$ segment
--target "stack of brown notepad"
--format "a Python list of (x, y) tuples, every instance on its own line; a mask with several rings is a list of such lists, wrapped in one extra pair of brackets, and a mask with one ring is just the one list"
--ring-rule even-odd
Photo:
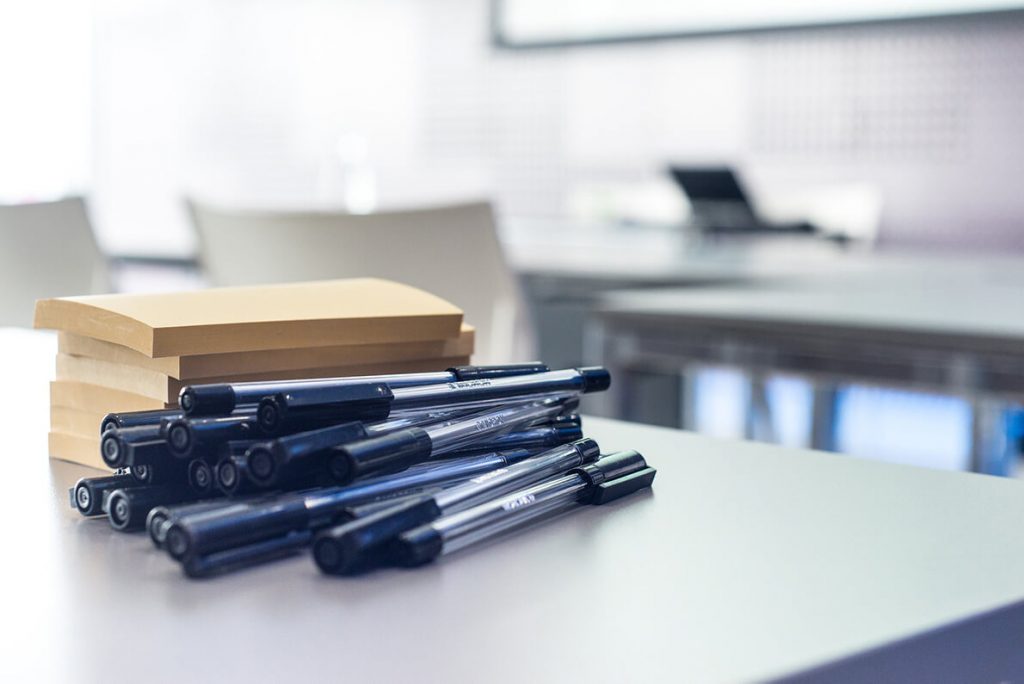
[(346, 376), (440, 370), (469, 363), (474, 341), (473, 328), (462, 323), (462, 312), (449, 302), (416, 288), (385, 280), (365, 278), (280, 285), (214, 289), (181, 293), (88, 296), (40, 300), (36, 306), (35, 327), (59, 330), (59, 351), (56, 362), (56, 379), (51, 386), (51, 428), (49, 440), (51, 456), (103, 468), (99, 453), (99, 426), (105, 413), (175, 407), (182, 386), (201, 383)]

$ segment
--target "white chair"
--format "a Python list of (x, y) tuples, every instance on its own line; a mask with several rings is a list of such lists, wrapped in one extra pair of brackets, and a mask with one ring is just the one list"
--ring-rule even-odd
[(35, 299), (110, 291), (110, 279), (106, 263), (93, 235), (84, 201), (80, 198), (70, 198), (52, 202), (0, 206), (0, 325), (32, 326)]
[(528, 359), (534, 342), (517, 282), (504, 260), (491, 205), (483, 202), (414, 210), (359, 215), (333, 212), (229, 210), (189, 201), (189, 210), (198, 232), (201, 262), (212, 285), (237, 285), (367, 276), (382, 277), (417, 286), (462, 307), (466, 321), (477, 328), (475, 363), (497, 363)]

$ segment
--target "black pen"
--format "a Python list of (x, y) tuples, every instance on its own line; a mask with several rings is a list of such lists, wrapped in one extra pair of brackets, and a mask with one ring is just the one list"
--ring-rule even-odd
[[(281, 474), (304, 468), (321, 468), (327, 464), (335, 448), (358, 440), (389, 433), (402, 428), (428, 424), (435, 416), (431, 414), (419, 414), (413, 417), (365, 425), (359, 422), (351, 422), (283, 437), (253, 445), (244, 455), (244, 469), (255, 485), (265, 488), (273, 486)], [(582, 438), (581, 427), (572, 424), (529, 428), (491, 437), (458, 448), (448, 453), (487, 453), (512, 449), (553, 446)], [(233, 459), (230, 464), (225, 463), (225, 468), (230, 469), (241, 465), (240, 459)], [(449, 425), (455, 421), (469, 416), (460, 416), (447, 421)], [(228, 479), (235, 481), (235, 475), (228, 473)]]
[(533, 455), (533, 451), (523, 449), (513, 451), (461, 458), (415, 465), (400, 473), (367, 479), (346, 487), (329, 487), (290, 493), (248, 502), (232, 500), (225, 502), (223, 507), (193, 515), (177, 516), (173, 508), (170, 515), (175, 519), (167, 531), (167, 550), (172, 557), (179, 560), (192, 555), (205, 555), (216, 551), (252, 543), (292, 532), (326, 527), (346, 508), (379, 500), (386, 500), (401, 494), (417, 493), (428, 487), (464, 481), (517, 463)]
[(608, 455), (567, 473), (444, 517), (401, 534), (390, 546), (389, 555), (391, 562), (407, 566), (421, 565), (441, 556), (489, 539), (505, 531), (533, 520), (556, 515), (563, 510), (583, 504), (604, 504), (639, 490), (651, 487), (656, 473), (636, 451), (626, 451)]
[(240, 406), (257, 404), (262, 398), (278, 393), (316, 386), (342, 386), (354, 384), (383, 383), (392, 388), (417, 385), (512, 376), (548, 371), (547, 365), (535, 362), (530, 363), (495, 366), (463, 366), (450, 368), (445, 371), (416, 373), (317, 379), (195, 385), (183, 387), (179, 395), (179, 404), (183, 412), (190, 416), (228, 414)]
[(610, 375), (605, 368), (593, 367), (544, 372), (521, 376), (394, 388), (382, 383), (310, 386), (262, 398), (257, 409), (257, 422), (266, 433), (273, 434), (287, 428), (288, 423), (333, 419), (368, 420), (383, 420), (391, 411), (441, 405), (450, 406), (464, 402), (503, 401), (517, 397), (556, 392), (590, 393), (606, 390), (610, 384)]
[(343, 484), (371, 474), (402, 469), (414, 464), (449, 453), (461, 448), (559, 414), (562, 410), (562, 400), (552, 399), (484, 411), (460, 418), (422, 427), (410, 428), (334, 447), (327, 462), (327, 469), (336, 482)]
[(358, 571), (400, 534), (448, 514), (469, 508), (479, 503), (577, 467), (597, 459), (600, 447), (591, 439), (586, 438), (573, 443), (556, 447), (516, 464), (493, 471), (433, 496), (419, 497), (395, 507), (353, 522), (324, 530), (317, 535), (313, 547), (314, 557), (320, 569), (329, 574), (345, 574)]

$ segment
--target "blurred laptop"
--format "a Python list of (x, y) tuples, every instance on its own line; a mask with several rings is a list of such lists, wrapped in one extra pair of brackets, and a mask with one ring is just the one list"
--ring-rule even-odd
[(754, 209), (733, 170), (727, 167), (693, 167), (671, 166), (669, 170), (674, 180), (689, 200), (695, 221), (706, 233), (818, 233), (816, 226), (806, 222), (778, 223), (761, 220)]

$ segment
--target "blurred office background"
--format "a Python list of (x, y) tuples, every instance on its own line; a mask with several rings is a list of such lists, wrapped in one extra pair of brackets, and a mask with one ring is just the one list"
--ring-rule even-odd
[[(703, 4), (660, 2), (607, 3), (522, 0), (77, 1), (42, 0), (0, 6), (0, 221), (12, 300), (101, 289), (166, 289), (297, 277), (264, 265), (243, 238), (233, 256), (202, 237), (200, 211), (278, 217), (299, 243), (301, 216), (325, 211), (343, 217), (380, 214), (416, 224), (417, 211), (490, 202), (478, 225), (497, 239), (466, 250), (455, 232), (437, 240), (446, 261), (496, 258), (495, 309), (476, 316), (495, 342), (489, 360), (530, 352), (555, 365), (617, 362), (630, 391), (592, 409), (637, 420), (937, 467), (1015, 475), (1021, 436), (1019, 385), (979, 382), (977, 353), (956, 349), (904, 362), (905, 373), (879, 364), (860, 376), (821, 362), (777, 362), (737, 341), (741, 353), (727, 353), (733, 338), (702, 338), (716, 353), (694, 347), (641, 358), (627, 349), (631, 338), (601, 314), (620, 294), (679, 286), (694, 291), (732, 286), (730, 302), (774, 288), (830, 292), (838, 309), (873, 285), (921, 288), (938, 310), (951, 287), (994, 321), (1022, 322), (1024, 306), (1005, 307), (960, 287), (972, 283), (1023, 296), (1014, 259), (1024, 258), (1023, 128), (1024, 3), (927, 0), (848, 2), (842, 10), (793, 1), (767, 10), (751, 2), (723, 2), (724, 19)], [(762, 218), (814, 223), (826, 236), (709, 236), (667, 171), (669, 165), (734, 168)], [(86, 198), (52, 219), (27, 218), (12, 211), (67, 197)], [(82, 219), (93, 227), (95, 249), (60, 237)], [(1024, 375), (1018, 356), (1003, 354), (996, 359), (1011, 379)], [(353, 275), (340, 258), (337, 274), (320, 261), (312, 276)], [(61, 268), (34, 268), (44, 249)], [(215, 269), (233, 259), (257, 271)], [(59, 279), (85, 264), (79, 280)], [(46, 282), (29, 292), (29, 274)]]

